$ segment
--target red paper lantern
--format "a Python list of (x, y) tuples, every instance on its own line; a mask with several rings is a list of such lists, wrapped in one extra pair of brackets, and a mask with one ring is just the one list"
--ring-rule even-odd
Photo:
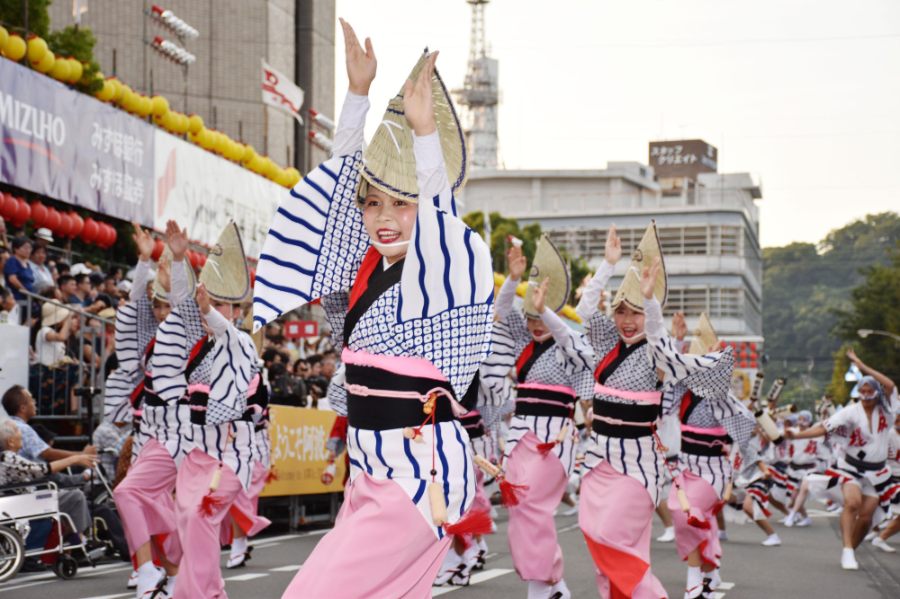
[(89, 217), (84, 221), (82, 231), (81, 229), (80, 238), (86, 243), (91, 244), (95, 243), (98, 237), (100, 229), (97, 221)]
[(7, 194), (0, 192), (0, 215), (6, 220), (13, 220), (17, 214), (18, 208), (18, 203), (14, 197), (10, 194)]
[(17, 201), (17, 206), (16, 217), (12, 220), (16, 226), (22, 226), (29, 220), (31, 213), (31, 207), (24, 199), (20, 198)]
[(60, 223), (55, 231), (59, 236), (65, 238), (70, 236), (69, 234), (72, 225), (69, 213), (60, 213)]
[(99, 223), (100, 228), (100, 232), (97, 244), (102, 248), (105, 249), (109, 248), (112, 244), (113, 239), (110, 232), (111, 226), (106, 223)]
[(70, 211), (69, 215), (72, 227), (70, 230), (69, 238), (73, 238), (79, 236), (84, 226), (84, 220), (74, 211)]
[(108, 233), (108, 247), (111, 247), (116, 242), (118, 234), (116, 229), (111, 225), (107, 225), (109, 230)]
[(48, 210), (46, 206), (39, 201), (35, 201), (31, 206), (31, 217), (35, 228), (45, 227)]
[(202, 269), (205, 265), (207, 261), (207, 254), (204, 252), (197, 252), (199, 264), (198, 268)]
[(196, 270), (200, 268), (200, 256), (198, 252), (188, 250), (187, 257), (192, 267)]
[(151, 256), (152, 260), (158, 261), (165, 249), (165, 243), (161, 239), (157, 238), (154, 243), (154, 247)]
[(56, 209), (52, 207), (48, 209), (48, 213), (46, 221), (46, 227), (50, 229), (53, 233), (58, 233), (61, 221), (61, 215)]

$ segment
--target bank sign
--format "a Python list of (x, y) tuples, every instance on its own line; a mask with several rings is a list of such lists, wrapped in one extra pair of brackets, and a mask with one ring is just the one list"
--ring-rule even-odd
[(283, 187), (149, 124), (144, 120), (71, 89), (65, 85), (11, 61), (0, 58), (0, 181), (85, 209), (164, 231), (166, 219), (174, 218), (187, 228), (192, 239), (214, 244), (224, 224), (234, 219), (242, 235), (248, 256), (257, 255), (277, 205), (288, 192)]

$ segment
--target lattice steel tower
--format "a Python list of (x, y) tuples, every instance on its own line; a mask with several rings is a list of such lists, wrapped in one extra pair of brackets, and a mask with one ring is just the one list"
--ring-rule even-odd
[(471, 167), (494, 169), (498, 167), (498, 130), (497, 109), (499, 96), (498, 83), (498, 60), (488, 57), (485, 32), (484, 9), (489, 0), (465, 0), (472, 6), (472, 14), (468, 65), (463, 88), (453, 91), (459, 105), (464, 107), (461, 117), (469, 154)]

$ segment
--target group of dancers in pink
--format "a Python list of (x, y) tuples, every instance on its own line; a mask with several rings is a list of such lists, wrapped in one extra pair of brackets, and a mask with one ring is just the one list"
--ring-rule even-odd
[[(377, 62), (371, 40), (360, 43), (352, 27), (342, 20), (349, 86), (335, 135), (332, 157), (311, 171), (281, 200), (260, 255), (251, 302), (254, 331), (307, 303), (321, 300), (345, 368), (344, 381), (329, 388), (329, 402), (338, 414), (332, 448), (346, 446), (349, 476), (336, 526), (321, 539), (284, 593), (285, 598), (429, 597), (435, 584), (467, 584), (472, 571), (485, 565), (485, 536), (495, 529), (484, 483), (495, 480), (508, 513), (509, 549), (529, 599), (570, 598), (553, 517), (579, 458), (581, 475), (578, 523), (593, 562), (599, 597), (661, 598), (668, 595), (649, 567), (652, 518), (657, 505), (668, 504), (678, 553), (687, 565), (685, 598), (710, 597), (719, 584), (722, 553), (716, 516), (735, 491), (734, 481), (746, 471), (749, 512), (769, 494), (771, 472), (758, 439), (760, 417), (732, 394), (733, 353), (710, 334), (701, 334), (686, 347), (683, 316), (676, 316), (674, 336), (663, 325), (668, 282), (655, 224), (650, 223), (610, 302), (604, 292), (624, 255), (614, 226), (607, 233), (604, 261), (582, 291), (576, 310), (584, 331), (571, 327), (559, 314), (571, 293), (568, 267), (547, 236), (540, 239), (530, 271), (518, 240), (510, 239), (506, 268), (492, 264), (489, 246), (462, 221), (456, 195), (467, 178), (466, 142), (450, 96), (435, 67), (437, 53), (422, 54), (366, 147), (363, 134)], [(251, 289), (240, 237), (234, 224), (227, 225), (195, 284), (184, 230), (169, 222), (166, 252), (153, 285), (148, 278), (152, 239), (137, 228), (135, 238), (140, 254), (131, 302), (119, 312), (116, 331), (119, 366), (108, 384), (109, 414), (132, 413), (135, 423), (133, 465), (114, 493), (134, 560), (137, 597), (225, 598), (218, 554), (220, 543), (232, 545), (227, 567), (241, 566), (249, 556), (248, 539), (269, 523), (257, 514), (256, 501), (269, 473), (266, 394), (252, 337), (234, 324)], [(890, 382), (865, 379), (863, 401), (810, 428), (785, 430), (781, 436), (798, 440), (844, 429), (863, 430), (835, 466), (851, 531), (844, 539), (852, 546), (873, 510), (870, 492), (884, 492), (882, 427), (869, 421), (878, 410), (893, 423)], [(509, 411), (505, 438), (495, 435), (503, 411)], [(508, 277), (495, 289), (494, 271), (507, 269)], [(584, 410), (584, 435), (575, 424), (578, 410)]]

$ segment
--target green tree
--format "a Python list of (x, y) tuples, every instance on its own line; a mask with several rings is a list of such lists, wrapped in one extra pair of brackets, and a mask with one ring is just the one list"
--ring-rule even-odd
[(892, 253), (892, 263), (885, 265), (876, 265), (866, 269), (866, 277), (863, 283), (852, 291), (852, 307), (848, 310), (840, 313), (837, 331), (842, 338), (853, 343), (855, 350), (862, 361), (896, 381), (900, 382), (900, 342), (886, 335), (870, 335), (865, 338), (859, 338), (857, 331), (861, 329), (868, 329), (887, 332), (896, 335), (900, 334), (900, 244)]
[(103, 86), (102, 79), (99, 78), (100, 68), (93, 56), (93, 50), (97, 40), (90, 29), (73, 26), (69, 26), (63, 29), (49, 33), (46, 38), (49, 47), (57, 56), (74, 57), (86, 65), (81, 79), (77, 85), (86, 92), (92, 94), (100, 90)]
[[(46, 37), (49, 31), (50, 21), (48, 9), (53, 0), (30, 0), (26, 2), (22, 0), (0, 0), (0, 21), (18, 33), (22, 34), (33, 33), (41, 37)], [(25, 9), (26, 5), (28, 13), (28, 31), (25, 31)]]

